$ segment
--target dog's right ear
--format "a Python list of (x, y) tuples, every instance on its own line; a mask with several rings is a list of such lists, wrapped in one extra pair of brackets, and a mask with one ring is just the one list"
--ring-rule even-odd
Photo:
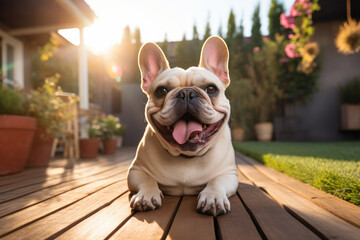
[(142, 81), (141, 86), (143, 91), (147, 92), (151, 84), (156, 77), (163, 71), (169, 68), (169, 64), (162, 50), (157, 44), (153, 43), (145, 43), (141, 48), (139, 52), (138, 60), (138, 64), (141, 72), (142, 77)]

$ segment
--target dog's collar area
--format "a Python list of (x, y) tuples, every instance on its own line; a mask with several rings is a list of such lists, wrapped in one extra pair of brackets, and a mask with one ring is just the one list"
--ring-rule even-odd
[(184, 154), (180, 154), (179, 156), (186, 158), (190, 158), (188, 159), (198, 157), (202, 157), (208, 152), (206, 151), (205, 153), (199, 156), (197, 155), (192, 155), (192, 156)]

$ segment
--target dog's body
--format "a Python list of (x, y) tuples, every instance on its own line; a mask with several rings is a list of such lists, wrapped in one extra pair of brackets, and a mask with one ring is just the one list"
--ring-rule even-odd
[(154, 209), (161, 206), (162, 192), (171, 195), (192, 195), (199, 194), (197, 210), (203, 213), (214, 215), (223, 214), (230, 210), (230, 204), (227, 198), (235, 193), (238, 183), (234, 152), (231, 142), (230, 130), (227, 124), (230, 114), (230, 105), (224, 94), (226, 88), (229, 84), (228, 67), (228, 50), (223, 40), (217, 37), (211, 37), (204, 44), (199, 67), (193, 67), (186, 70), (178, 68), (169, 69), (167, 60), (158, 46), (150, 43), (144, 45), (140, 51), (139, 58), (139, 64), (142, 75), (142, 88), (148, 96), (148, 101), (145, 113), (148, 123), (145, 133), (138, 147), (137, 154), (128, 172), (128, 185), (131, 192), (135, 193), (130, 202), (131, 207), (138, 211)]

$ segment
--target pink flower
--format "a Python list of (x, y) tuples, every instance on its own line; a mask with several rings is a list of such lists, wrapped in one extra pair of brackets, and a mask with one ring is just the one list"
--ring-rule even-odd
[(294, 36), (294, 34), (289, 34), (288, 37), (290, 39), (292, 39)]
[(257, 52), (261, 49), (260, 48), (259, 46), (255, 46), (253, 49), (253, 52)]
[(292, 5), (290, 13), (290, 16), (294, 17), (299, 16), (300, 16), (300, 12), (296, 9), (295, 5), (296, 4)]
[(284, 13), (280, 15), (280, 24), (286, 28), (294, 29), (296, 26), (296, 21), (295, 17), (290, 16), (286, 16)]
[(303, 5), (303, 9), (307, 9), (312, 7), (312, 3), (310, 2), (305, 3)]
[(285, 52), (286, 54), (289, 58), (300, 57), (300, 55), (297, 51), (296, 53), (296, 48), (295, 44), (289, 43), (291, 44), (288, 44), (285, 48)]
[(280, 61), (280, 62), (285, 63), (289, 61), (289, 58), (283, 57), (285, 58), (281, 58)]

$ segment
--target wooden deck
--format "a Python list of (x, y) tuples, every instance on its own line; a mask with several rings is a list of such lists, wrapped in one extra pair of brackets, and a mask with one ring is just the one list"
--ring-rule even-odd
[(81, 160), (75, 164), (66, 160), (53, 160), (49, 168), (40, 168), (28, 169), (18, 174), (0, 177), (0, 238), (7, 239), (175, 239), (306, 239), (360, 239), (360, 208), (317, 190), (266, 167), (245, 156), (237, 153), (237, 161), (239, 172), (239, 186), (237, 194), (231, 198), (231, 213), (216, 218), (196, 213), (196, 196), (187, 196), (181, 197), (165, 196), (161, 209), (149, 212), (132, 212), (129, 206), (129, 194), (126, 183), (126, 171), (135, 153), (135, 149), (123, 149), (112, 157), (100, 157), (96, 160), (87, 161)]

